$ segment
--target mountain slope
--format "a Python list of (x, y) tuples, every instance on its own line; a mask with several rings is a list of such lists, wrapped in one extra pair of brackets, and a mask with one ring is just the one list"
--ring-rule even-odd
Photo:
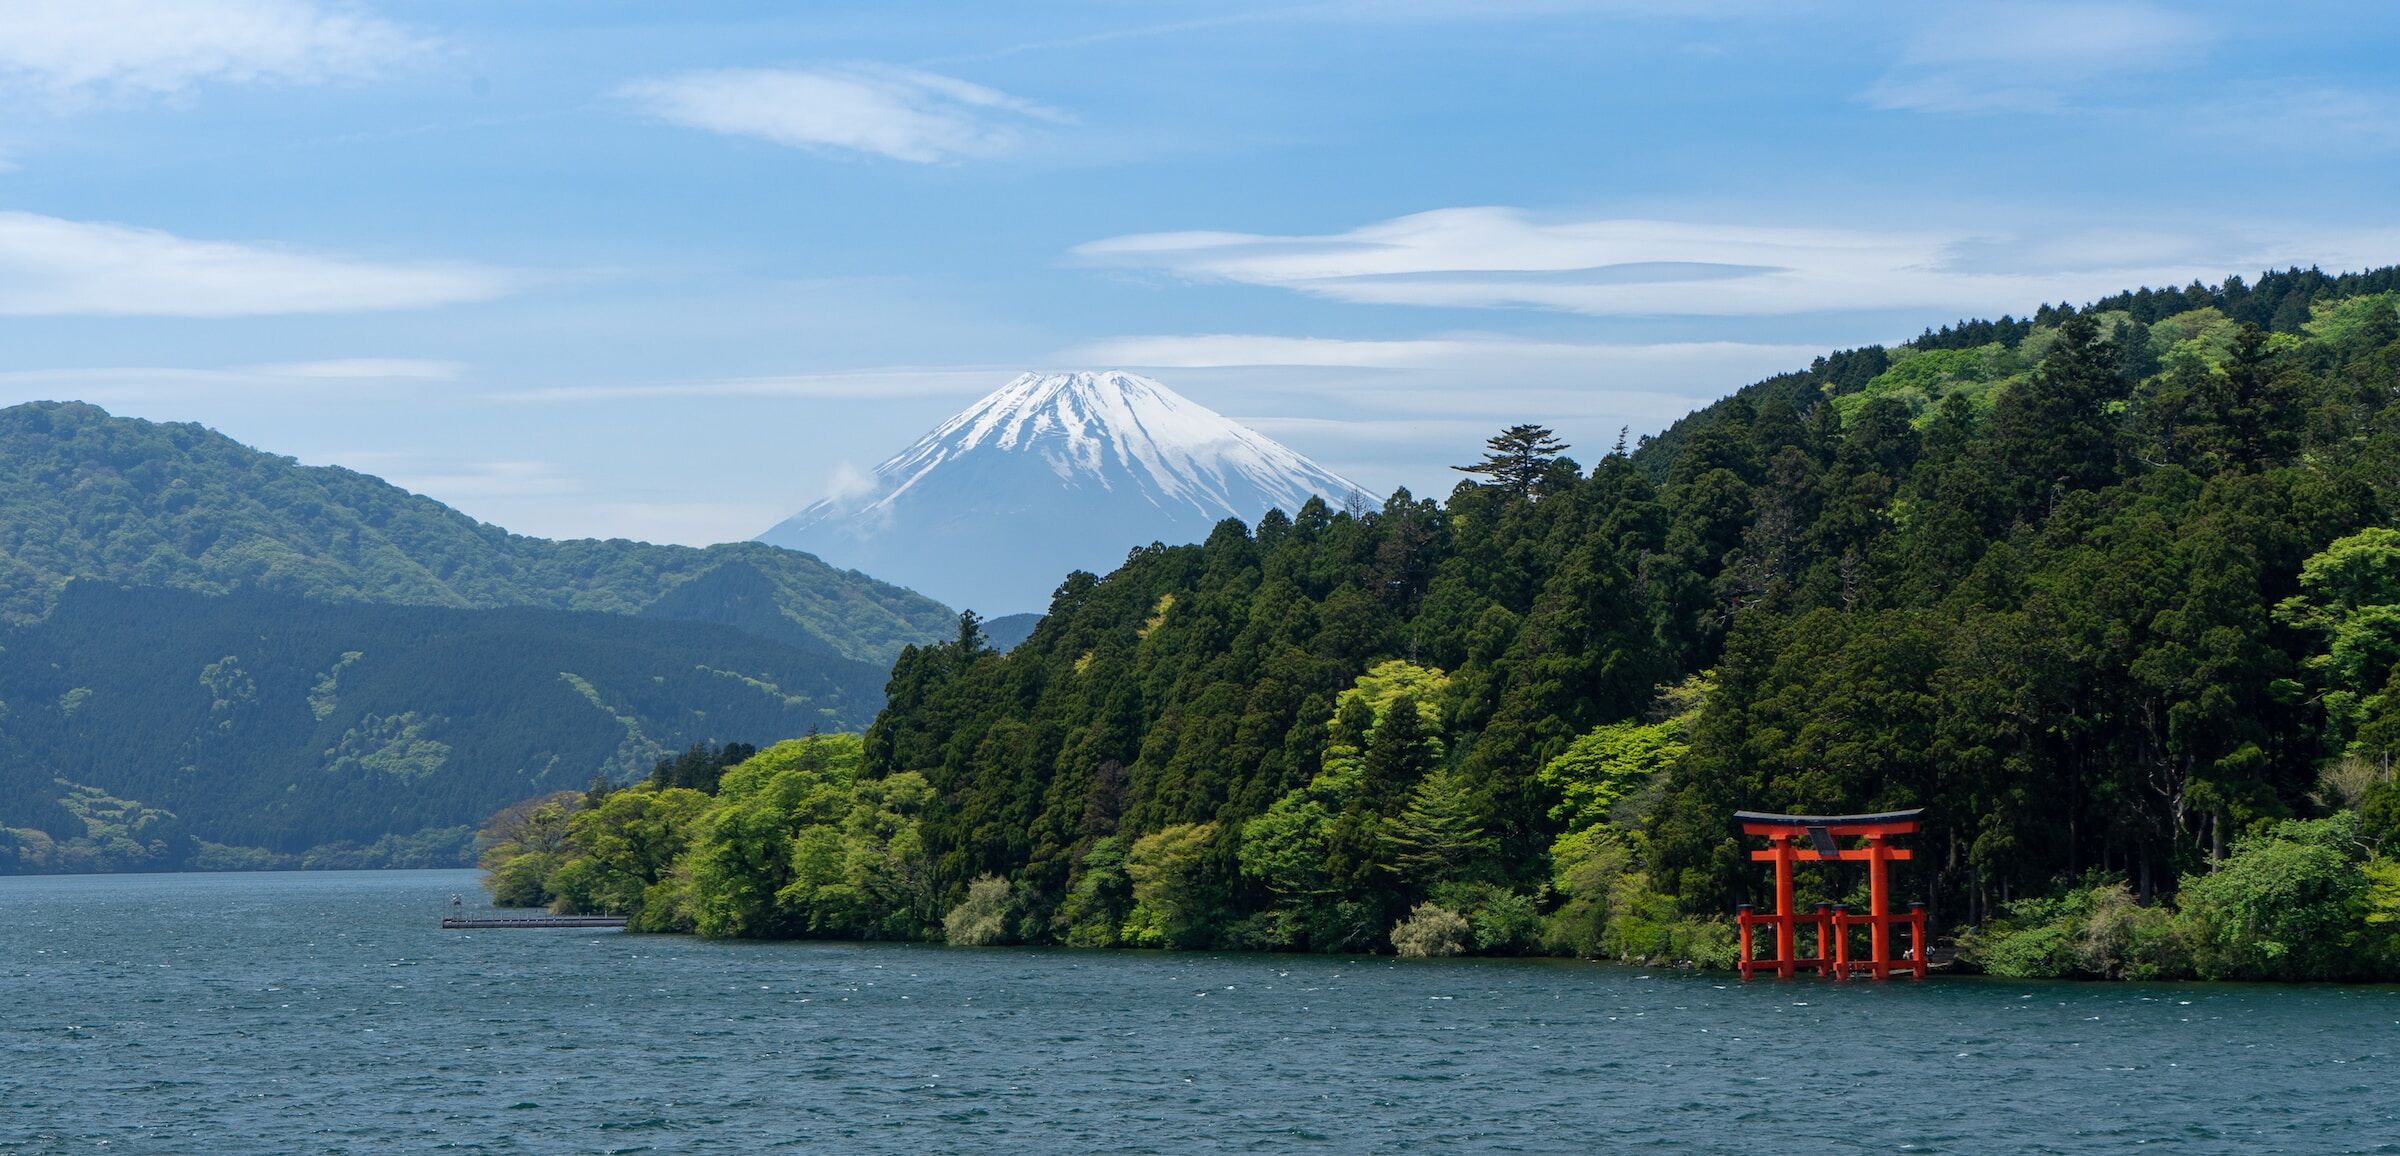
[(324, 845), (470, 825), (501, 805), (539, 793), (584, 787), (597, 774), (621, 781), (696, 741), (753, 741), (864, 726), (881, 703), (882, 666), (827, 657), (716, 625), (528, 608), (479, 610), (318, 602), (251, 592), (220, 596), (73, 582), (44, 622), (0, 631), (0, 845), (50, 847), (49, 857), (0, 853), (0, 869), (119, 869), (189, 866), (198, 841), (294, 855)]
[(1070, 569), (1107, 571), (1131, 549), (1154, 542), (1197, 542), (1225, 517), (1252, 519), (1275, 507), (1293, 511), (1315, 495), (1342, 506), (1358, 487), (1287, 448), (1137, 374), (1080, 372), (1019, 376), (880, 465), (863, 493), (823, 499), (761, 535), (759, 541), (815, 553), (962, 606), (998, 613), (1047, 607), (1051, 590)]
[(887, 662), (906, 644), (943, 637), (952, 630), (951, 611), (927, 598), (795, 553), (752, 543), (696, 548), (610, 540), (554, 541), (515, 535), (367, 475), (259, 452), (199, 425), (118, 418), (87, 404), (43, 402), (0, 409), (0, 621), (29, 622), (45, 614), (68, 579), (79, 577), (213, 593), (252, 589), (316, 599), (457, 607), (521, 606), (631, 614), (721, 623), (767, 638), (851, 659)]

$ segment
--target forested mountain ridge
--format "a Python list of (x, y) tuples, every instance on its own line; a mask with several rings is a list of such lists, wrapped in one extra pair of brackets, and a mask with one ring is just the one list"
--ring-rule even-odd
[[(646, 925), (724, 934), (935, 934), (958, 941), (1407, 950), (1557, 950), (1723, 960), (1731, 950), (1722, 915), (1757, 886), (1727, 821), (1735, 808), (1825, 813), (1928, 807), (1918, 860), (1902, 878), (1944, 928), (1983, 927), (2004, 970), (2295, 977), (2400, 974), (2399, 792), (2385, 768), (2399, 738), (2400, 468), (2400, 301), (2389, 269), (2346, 278), (2279, 273), (2270, 330), (2226, 315), (2266, 298), (2253, 288), (2138, 293), (2020, 321), (1962, 323), (1895, 349), (1845, 352), (1712, 405), (1634, 454), (1608, 453), (1586, 472), (1530, 426), (1507, 431), (1444, 504), (1401, 494), (1357, 517), (1318, 504), (1219, 527), (1204, 545), (1140, 550), (1111, 575), (1071, 574), (1031, 637), (1003, 656), (974, 635), (903, 654), (863, 745), (786, 750), (683, 809), (690, 874), (652, 869), (658, 892), (632, 888)], [(594, 847), (654, 803), (613, 795), (552, 851), (588, 902)], [(1852, 900), (1855, 878), (1809, 873), (1802, 899)]]
[(322, 600), (458, 607), (527, 606), (721, 622), (785, 643), (860, 661), (888, 661), (905, 645), (943, 636), (952, 613), (933, 600), (821, 562), (811, 556), (749, 542), (698, 548), (609, 540), (553, 541), (516, 535), (369, 476), (336, 467), (311, 467), (258, 451), (198, 425), (119, 418), (86, 403), (34, 402), (0, 410), (0, 620), (23, 623), (40, 619), (72, 577), (218, 593), (247, 588)]
[[(2400, 266), (2330, 276), (2315, 268), (2268, 272), (2254, 284), (2235, 276), (2213, 287), (2194, 282), (2182, 288), (2146, 288), (2113, 295), (2079, 311), (2145, 328), (2180, 316), (2189, 328), (2212, 328), (2218, 343), (2245, 323), (2269, 333), (2303, 334), (2319, 299), (2330, 302), (2400, 290)], [(1658, 435), (1643, 438), (1633, 458), (1652, 481), (1662, 481), (1690, 431), (1713, 423), (1737, 406), (1757, 407), (1772, 398), (1805, 409), (1822, 397), (1854, 398), (1892, 367), (1893, 351), (1879, 345), (1834, 352), (1817, 359), (1808, 370), (1778, 375), (1742, 389), (1675, 422)], [(2042, 305), (2031, 317), (1959, 321), (1925, 333), (1899, 347), (1900, 353), (1947, 353), (1917, 367), (1914, 374), (1961, 368), (1960, 351), (1973, 351), (1976, 377), (1997, 387), (2029, 370), (2036, 359), (2019, 352), (2026, 338), (2077, 312), (2072, 306)], [(2145, 357), (2159, 358), (2158, 340), (2143, 342)]]
[(74, 581), (44, 621), (0, 630), (0, 871), (123, 870), (264, 866), (455, 865), (466, 852), (474, 824), (501, 805), (530, 794), (637, 778), (659, 758), (695, 743), (862, 727), (879, 704), (884, 668), (795, 649), (725, 627), (586, 612), (323, 603), (249, 591), (220, 596)]

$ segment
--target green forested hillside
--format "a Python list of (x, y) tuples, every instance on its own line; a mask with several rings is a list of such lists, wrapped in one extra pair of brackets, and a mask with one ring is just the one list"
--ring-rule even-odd
[(879, 704), (884, 668), (771, 642), (727, 627), (596, 613), (327, 603), (249, 592), (220, 596), (76, 581), (41, 623), (0, 629), (0, 871), (256, 866), (281, 862), (332, 865), (459, 861), (475, 823), (506, 802), (551, 790), (584, 788), (596, 775), (634, 779), (660, 757), (693, 744), (862, 727)]
[[(1445, 503), (1402, 494), (1360, 517), (1311, 506), (1219, 528), (1205, 545), (1140, 551), (1111, 576), (1071, 575), (1030, 639), (1003, 656), (972, 635), (902, 655), (882, 714), (855, 752), (794, 748), (715, 800), (609, 800), (623, 815), (558, 816), (563, 864), (624, 844), (627, 817), (666, 806), (697, 870), (646, 896), (645, 923), (729, 934), (939, 934), (932, 910), (954, 940), (1441, 951), (1561, 950), (1708, 959), (1729, 953), (1723, 915), (1759, 885), (1728, 825), (1734, 808), (1826, 813), (1928, 807), (1905, 886), (2000, 968), (2022, 974), (2400, 974), (2399, 795), (2388, 770), (2400, 727), (2400, 534), (2400, 366), (2395, 269), (2336, 279), (2312, 271), (2044, 309), (2029, 321), (1965, 322), (1896, 348), (1842, 351), (1701, 411), (1642, 448), (1579, 467), (1527, 426), (1505, 433)], [(1849, 900), (1856, 878), (1809, 874), (1803, 900)]]
[(245, 588), (322, 600), (458, 607), (529, 606), (716, 622), (789, 644), (857, 660), (887, 662), (905, 645), (939, 638), (951, 613), (928, 598), (823, 564), (812, 556), (749, 543), (693, 548), (610, 540), (551, 541), (514, 535), (372, 477), (259, 452), (197, 425), (116, 418), (87, 403), (32, 403), (0, 410), (0, 621), (27, 622), (43, 616), (71, 577), (219, 593)]

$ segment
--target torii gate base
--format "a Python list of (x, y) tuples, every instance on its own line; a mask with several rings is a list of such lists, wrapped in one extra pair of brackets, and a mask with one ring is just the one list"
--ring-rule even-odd
[[(1889, 911), (1888, 863), (1913, 859), (1911, 850), (1889, 846), (1889, 838), (1918, 831), (1923, 809), (1905, 811), (1854, 816), (1806, 816), (1737, 812), (1734, 817), (1743, 835), (1767, 837), (1770, 849), (1751, 852), (1751, 859), (1776, 864), (1775, 913), (1755, 914), (1747, 903), (1736, 911), (1740, 938), (1739, 970), (1744, 981), (1763, 971), (1788, 979), (1803, 969), (1838, 979), (1864, 973), (1881, 980), (1902, 969), (1921, 979), (1928, 975), (1926, 917), (1922, 902), (1912, 902), (1906, 915)], [(1794, 912), (1793, 864), (1820, 861), (1864, 861), (1869, 865), (1870, 913), (1853, 915), (1844, 905), (1819, 904), (1812, 913)], [(1758, 959), (1754, 943), (1754, 927), (1773, 927), (1772, 956)], [(1871, 952), (1863, 959), (1851, 957), (1852, 928), (1867, 926)], [(1813, 954), (1804, 958), (1797, 953), (1800, 927), (1814, 928)], [(1893, 928), (1908, 927), (1908, 947), (1895, 954)], [(1844, 849), (1836, 840), (1845, 837), (1863, 837), (1864, 846)], [(1796, 845), (1803, 833), (1809, 841), (1807, 848)]]

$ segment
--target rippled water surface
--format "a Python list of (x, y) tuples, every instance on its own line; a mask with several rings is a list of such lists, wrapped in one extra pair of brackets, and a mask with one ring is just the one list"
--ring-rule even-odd
[(1759, 1150), (1790, 1141), (1924, 1151), (2400, 1151), (2400, 989), (2034, 984), (1952, 979), (1915, 984), (1752, 983), (1561, 961), (1455, 961), (812, 944), (726, 944), (588, 931), (441, 932), (435, 922), (449, 893), (476, 894), (470, 872), (0, 878), (0, 1152), (758, 1151)]

